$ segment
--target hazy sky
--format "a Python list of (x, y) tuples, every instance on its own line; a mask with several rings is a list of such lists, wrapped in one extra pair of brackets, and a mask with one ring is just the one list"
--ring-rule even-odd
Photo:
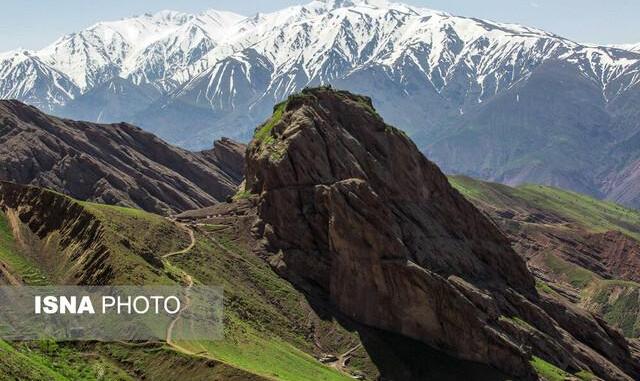
[[(250, 1), (240, 0), (91, 0), (2, 0), (0, 19), (0, 52), (17, 48), (37, 49), (45, 46), (61, 35), (82, 29), (98, 21), (112, 20), (138, 14), (166, 9), (195, 12), (211, 8), (234, 11), (246, 15), (271, 11), (293, 4), (303, 4), (310, 1), (292, 0)], [(640, 0), (406, 0), (402, 2), (457, 14), (506, 22), (516, 22), (550, 31), (577, 41), (607, 44), (614, 43), (640, 43)]]

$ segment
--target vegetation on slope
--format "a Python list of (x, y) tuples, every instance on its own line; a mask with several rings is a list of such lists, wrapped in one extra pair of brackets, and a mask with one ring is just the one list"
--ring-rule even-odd
[(531, 362), (532, 365), (538, 374), (538, 375), (542, 377), (547, 381), (563, 381), (570, 378), (570, 374), (566, 372), (552, 364), (538, 357), (534, 356)]
[(175, 283), (164, 274), (162, 262), (158, 254), (171, 251), (189, 241), (186, 232), (164, 218), (135, 209), (80, 202), (55, 192), (33, 187), (23, 187), (7, 183), (1, 188), (6, 194), (4, 212), (0, 213), (0, 260), (7, 265), (28, 285), (77, 283), (94, 284), (162, 284)]
[(609, 230), (617, 230), (640, 240), (640, 212), (626, 208), (614, 203), (598, 200), (588, 196), (552, 187), (539, 185), (526, 185), (515, 187), (480, 181), (464, 176), (450, 176), (449, 181), (457, 190), (474, 203), (484, 203), (501, 209), (524, 207), (536, 208), (550, 211), (559, 216), (581, 225), (586, 228), (595, 232), (601, 232)]
[[(223, 341), (178, 342), (178, 345), (192, 352), (206, 352), (216, 358), (257, 374), (282, 380), (345, 380), (349, 377), (324, 365), (309, 355), (314, 345), (305, 334), (312, 333), (303, 327), (308, 324), (305, 298), (287, 282), (274, 273), (263, 260), (251, 254), (238, 243), (234, 242), (222, 231), (228, 227), (217, 225), (202, 226), (193, 252), (171, 257), (173, 263), (193, 276), (197, 283), (223, 286), (225, 295), (225, 336)], [(344, 331), (342, 335), (349, 336), (354, 334)], [(345, 343), (343, 348), (346, 352), (349, 343)]]
[(579, 290), (579, 304), (586, 309), (601, 314), (610, 325), (619, 328), (626, 337), (640, 337), (640, 284), (629, 281), (603, 279), (593, 272), (571, 263), (563, 260), (552, 254), (548, 254), (545, 259), (554, 276), (565, 279)]
[(47, 277), (34, 260), (20, 252), (18, 245), (15, 240), (13, 233), (9, 225), (8, 216), (0, 210), (0, 261), (10, 268), (12, 273), (20, 277), (21, 280), (30, 285), (46, 285), (48, 282)]
[[(171, 349), (130, 348), (125, 351), (121, 345), (110, 346), (107, 354), (98, 353), (103, 346), (90, 345), (86, 346), (61, 345), (54, 351), (39, 351), (39, 347), (33, 343), (13, 347), (5, 343), (7, 354), (7, 379), (12, 375), (18, 379), (88, 380), (99, 379), (92, 366), (102, 369), (101, 374), (110, 371), (110, 379), (139, 379), (141, 375), (154, 380), (171, 380), (190, 373), (190, 379), (261, 379), (265, 377), (286, 380), (341, 380), (350, 378), (340, 372), (322, 364), (310, 355), (312, 344), (300, 335), (303, 312), (297, 303), (304, 298), (286, 282), (278, 277), (262, 260), (239, 249), (223, 235), (213, 241), (198, 233), (196, 246), (182, 254), (163, 260), (161, 255), (179, 251), (189, 245), (189, 236), (185, 230), (163, 217), (135, 209), (77, 201), (58, 195), (78, 206), (98, 220), (105, 233), (98, 237), (109, 250), (109, 261), (115, 270), (114, 284), (168, 284), (182, 282), (184, 270), (191, 274), (199, 283), (226, 287), (225, 339), (221, 341), (181, 342), (179, 347), (189, 353), (199, 353), (199, 357), (176, 353)], [(0, 220), (0, 259), (24, 270), (19, 273), (30, 284), (29, 272), (46, 271), (37, 260), (32, 262), (19, 250), (4, 214)], [(176, 356), (182, 357), (181, 362), (193, 362), (179, 374), (170, 371)], [(112, 372), (102, 365), (102, 360), (115, 364)], [(26, 365), (13, 362), (27, 358)], [(59, 256), (65, 248), (57, 247)], [(46, 283), (56, 283), (50, 279)]]
[(176, 282), (167, 276), (160, 258), (162, 254), (172, 252), (188, 245), (189, 239), (188, 235), (184, 230), (179, 228), (172, 222), (160, 216), (137, 209), (84, 202), (80, 202), (86, 210), (100, 220), (107, 232), (104, 238), (112, 253), (112, 260), (117, 269), (114, 284), (142, 285), (155, 284), (171, 284)]
[[(517, 212), (541, 211), (560, 218), (590, 232), (618, 231), (640, 240), (640, 212), (628, 209), (613, 203), (597, 200), (587, 196), (546, 186), (536, 185), (525, 185), (515, 188), (503, 185), (476, 180), (463, 176), (453, 176), (449, 178), (450, 183), (468, 199), (485, 210), (511, 210)], [(577, 264), (568, 261), (549, 251), (543, 251), (539, 260), (548, 272), (547, 276), (570, 285), (578, 291), (579, 304), (589, 310), (600, 314), (612, 325), (621, 329), (626, 337), (640, 337), (640, 283), (613, 279), (605, 279), (592, 271)], [(539, 281), (538, 291), (559, 295), (543, 281)], [(536, 229), (535, 224), (528, 224), (525, 229)], [(560, 224), (556, 229), (567, 229)]]
[(0, 377), (2, 380), (29, 381), (49, 380), (56, 381), (67, 381), (68, 378), (49, 368), (40, 359), (21, 353), (5, 342), (0, 339)]
[(264, 378), (238, 369), (215, 360), (183, 354), (161, 344), (132, 344), (128, 345), (115, 343), (58, 343), (44, 340), (37, 342), (29, 342), (17, 343), (12, 346), (0, 340), (0, 376), (1, 380), (34, 381), (46, 380), (59, 381), (74, 381), (78, 380), (91, 381), (131, 381), (144, 379), (162, 381), (171, 381), (179, 379), (186, 379), (196, 381), (234, 381), (264, 381)]
[(634, 282), (615, 280), (602, 280), (591, 284), (583, 290), (581, 295), (582, 303), (585, 307), (593, 311), (601, 314), (606, 320), (622, 330), (626, 337), (640, 337), (640, 284)]
[(541, 378), (546, 381), (562, 381), (572, 379), (578, 379), (582, 381), (591, 381), (597, 379), (592, 373), (583, 370), (576, 373), (574, 376), (539, 357), (534, 356), (530, 363)]

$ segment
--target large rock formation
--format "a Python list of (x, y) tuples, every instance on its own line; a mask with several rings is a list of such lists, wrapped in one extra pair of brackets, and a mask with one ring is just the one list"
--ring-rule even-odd
[(202, 153), (194, 153), (171, 146), (153, 135), (126, 123), (106, 125), (74, 121), (52, 117), (19, 102), (0, 100), (0, 179), (18, 183), (36, 185), (53, 189), (79, 199), (105, 203), (132, 206), (159, 213), (170, 213), (214, 204), (232, 194), (239, 182), (243, 172), (238, 170), (238, 160), (242, 160), (243, 146), (227, 141), (217, 144), (213, 150)]
[(530, 361), (535, 355), (571, 372), (586, 370), (606, 379), (627, 380), (640, 378), (640, 367), (634, 359), (624, 338), (600, 319), (570, 305), (537, 293), (534, 278), (498, 229), (455, 190), (436, 166), (425, 158), (402, 132), (384, 123), (374, 110), (368, 98), (322, 88), (305, 91), (276, 106), (273, 117), (259, 128), (247, 152), (246, 189), (238, 195), (255, 194), (260, 220), (254, 227), (255, 234), (263, 239), (259, 250), (281, 274), (300, 287), (325, 293), (340, 311), (359, 322), (405, 335), (462, 358), (492, 365), (514, 376), (525, 379), (535, 379)]

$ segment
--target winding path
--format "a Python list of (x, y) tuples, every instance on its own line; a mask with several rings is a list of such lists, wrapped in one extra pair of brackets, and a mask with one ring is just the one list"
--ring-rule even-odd
[[(186, 354), (215, 360), (233, 367), (235, 366), (218, 359), (208, 356), (206, 351), (195, 352), (185, 348), (176, 343), (172, 340), (172, 336), (174, 328), (184, 311), (188, 309), (191, 303), (191, 299), (189, 293), (194, 284), (193, 278), (183, 270), (181, 270), (187, 283), (185, 291), (185, 303), (167, 328), (165, 340), (166, 344), (178, 351)], [(347, 364), (353, 353), (363, 345), (359, 343), (342, 354), (337, 357), (335, 361), (327, 364), (342, 373), (350, 375), (347, 369)], [(190, 239), (190, 244), (183, 249), (165, 254), (160, 257), (166, 259), (173, 256), (187, 253), (192, 250), (196, 243), (194, 230), (190, 227), (184, 224), (173, 221), (175, 224), (188, 232)], [(208, 234), (203, 235), (225, 253), (233, 254), (228, 248), (223, 245), (216, 239)], [(219, 230), (222, 231), (232, 228), (229, 225)]]
[(187, 231), (190, 237), (190, 243), (186, 248), (176, 251), (162, 255), (161, 257), (166, 259), (167, 258), (175, 255), (184, 254), (188, 252), (194, 247), (196, 242), (195, 239), (195, 235), (193, 230), (185, 225), (184, 224), (176, 223), (176, 225)]
[[(165, 341), (169, 345), (184, 352), (185, 350), (174, 343), (171, 338), (175, 326), (184, 311), (190, 307), (191, 300), (189, 293), (194, 284), (193, 278), (183, 270), (181, 270), (186, 281), (187, 285), (185, 292), (185, 302), (167, 328)], [(178, 226), (188, 232), (190, 239), (189, 245), (183, 249), (162, 255), (161, 258), (166, 259), (172, 256), (183, 254), (187, 253), (192, 250), (196, 242), (194, 230), (189, 227), (181, 223), (173, 222)]]
[(173, 342), (171, 338), (173, 331), (175, 325), (180, 318), (182, 314), (185, 310), (189, 308), (191, 301), (189, 294), (189, 292), (194, 284), (193, 280), (191, 276), (185, 273), (187, 281), (187, 286), (185, 294), (185, 302), (181, 309), (178, 312), (176, 316), (171, 322), (168, 327), (166, 334), (166, 343), (177, 348), (184, 350), (184, 349), (177, 346)]
[(351, 376), (347, 368), (347, 364), (350, 359), (352, 354), (363, 345), (359, 343), (348, 350), (344, 353), (335, 357), (335, 360), (326, 362), (325, 364), (334, 368), (341, 372)]

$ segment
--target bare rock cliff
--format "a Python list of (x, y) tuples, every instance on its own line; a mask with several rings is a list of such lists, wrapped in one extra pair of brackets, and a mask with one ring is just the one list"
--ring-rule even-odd
[(258, 128), (254, 139), (248, 148), (245, 192), (255, 194), (260, 219), (253, 232), (262, 239), (261, 251), (277, 271), (301, 288), (322, 290), (341, 312), (362, 323), (417, 339), (458, 357), (491, 365), (518, 378), (536, 379), (530, 362), (535, 355), (571, 372), (586, 370), (606, 379), (628, 380), (640, 378), (640, 366), (632, 357), (627, 341), (596, 316), (537, 294), (534, 279), (523, 261), (511, 248), (507, 239), (489, 220), (452, 188), (437, 166), (425, 158), (403, 132), (388, 125), (378, 116), (368, 98), (325, 88), (306, 90), (276, 106), (272, 118)]

